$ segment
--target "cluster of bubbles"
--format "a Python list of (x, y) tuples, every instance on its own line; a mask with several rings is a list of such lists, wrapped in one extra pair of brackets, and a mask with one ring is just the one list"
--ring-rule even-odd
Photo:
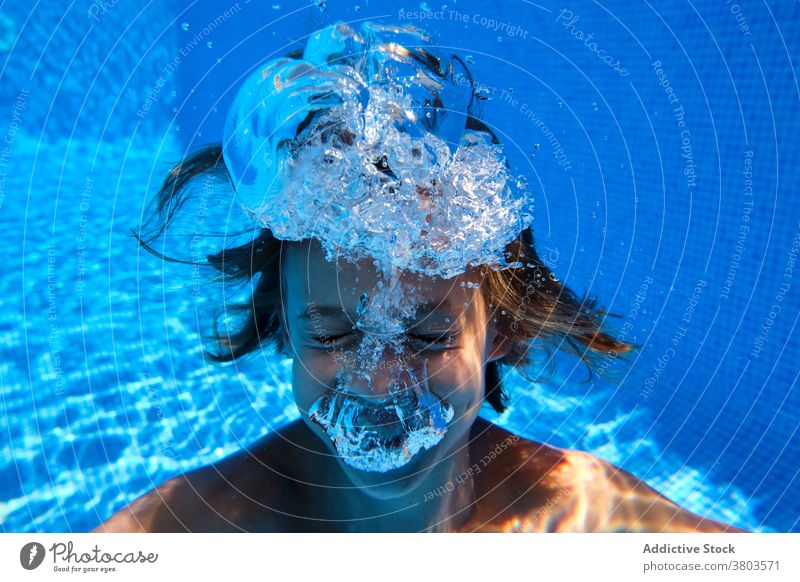
[[(511, 178), (501, 149), (487, 132), (469, 128), (472, 93), (468, 85), (457, 81), (468, 73), (459, 59), (435, 57), (428, 37), (416, 28), (364, 23), (358, 32), (341, 23), (311, 34), (301, 58), (278, 58), (258, 68), (243, 84), (227, 117), (223, 144), (224, 158), (243, 210), (280, 240), (297, 241), (316, 239), (322, 244), (328, 260), (371, 261), (379, 273), (377, 287), (363, 305), (356, 325), (366, 331), (353, 367), (347, 366), (331, 393), (315, 404), (313, 417), (327, 432), (344, 459), (354, 467), (381, 472), (403, 465), (420, 450), (434, 445), (443, 437), (452, 409), (429, 393), (424, 365), (418, 370), (400, 369), (385, 408), (395, 415), (390, 423), (386, 414), (370, 408), (348, 390), (353, 374), (367, 375), (388, 349), (400, 350), (403, 325), (415, 312), (414, 290), (399, 282), (402, 271), (448, 279), (480, 264), (506, 269), (505, 246), (532, 222), (531, 203), (523, 182)], [(393, 428), (376, 431), (376, 423), (383, 418)], [(401, 426), (406, 438), (394, 435)]]
[(447, 424), (454, 416), (453, 406), (441, 401), (430, 392), (427, 385), (427, 375), (424, 367), (420, 375), (407, 368), (401, 371), (390, 389), (392, 396), (390, 403), (374, 403), (353, 397), (343, 388), (318, 399), (309, 409), (309, 417), (325, 430), (343, 460), (351, 466), (364, 471), (385, 472), (401, 467), (422, 450), (428, 449), (439, 443), (447, 430)]

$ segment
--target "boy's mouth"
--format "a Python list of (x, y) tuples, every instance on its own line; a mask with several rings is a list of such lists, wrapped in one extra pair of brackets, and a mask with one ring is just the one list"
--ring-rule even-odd
[(309, 417), (326, 432), (344, 462), (354, 468), (365, 471), (382, 473), (405, 466), (420, 451), (429, 449), (441, 441), (447, 430), (447, 424), (454, 416), (453, 406), (438, 399), (426, 389), (406, 387), (401, 391), (393, 393), (389, 400), (379, 403), (372, 403), (343, 388), (325, 394), (315, 401), (309, 409)]

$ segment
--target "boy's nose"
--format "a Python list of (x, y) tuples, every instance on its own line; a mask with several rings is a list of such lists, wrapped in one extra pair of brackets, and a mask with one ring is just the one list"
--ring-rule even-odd
[(407, 370), (410, 363), (405, 361), (403, 349), (393, 346), (385, 346), (376, 362), (360, 362), (351, 368), (353, 374), (348, 374), (351, 378), (347, 387), (356, 394), (373, 402), (389, 399), (392, 392), (401, 392), (408, 387), (409, 374)]
[(353, 372), (351, 382), (346, 386), (350, 391), (374, 403), (389, 399), (392, 392), (400, 390), (403, 386), (400, 373), (396, 366), (377, 366)]

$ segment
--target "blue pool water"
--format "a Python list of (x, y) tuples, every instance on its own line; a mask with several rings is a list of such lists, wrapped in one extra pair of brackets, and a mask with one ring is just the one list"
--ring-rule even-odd
[(526, 175), (536, 194), (535, 234), (542, 258), (576, 291), (590, 293), (619, 318), (612, 323), (623, 337), (642, 346), (625, 364), (615, 361), (586, 382), (586, 370), (565, 356), (556, 379), (540, 386), (509, 376), (513, 407), (499, 418), (488, 410), (486, 416), (530, 438), (592, 452), (627, 469), (691, 510), (747, 529), (800, 532), (800, 425), (798, 316), (800, 305), (799, 111), (800, 9), (796, 3), (672, 2), (669, 8), (638, 2), (531, 3), (520, 0), (401, 3), (371, 1), (314, 3), (193, 3), (153, 1), (138, 12), (115, 3), (0, 5), (0, 135), (0, 205), (5, 272), (0, 281), (0, 522), (4, 531), (88, 531), (118, 508), (172, 475), (220, 459), (298, 415), (291, 398), (288, 361), (262, 355), (229, 367), (203, 363), (205, 312), (219, 290), (193, 288), (191, 272), (164, 265), (138, 250), (128, 233), (170, 164), (199, 145), (220, 140), (223, 116), (240, 79), (260, 62), (297, 47), (303, 36), (331, 21), (372, 19), (419, 24), (419, 11), (430, 10), (424, 25), (467, 58), (484, 97), (483, 116), (502, 137), (516, 172)]

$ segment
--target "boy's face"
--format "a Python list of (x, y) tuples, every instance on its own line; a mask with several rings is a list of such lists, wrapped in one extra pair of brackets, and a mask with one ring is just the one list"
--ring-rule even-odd
[[(472, 271), (447, 280), (402, 273), (401, 279), (415, 287), (420, 308), (416, 317), (407, 323), (403, 355), (387, 350), (381, 363), (367, 371), (373, 387), (357, 384), (350, 387), (358, 396), (373, 402), (385, 398), (390, 384), (401, 365), (419, 370), (427, 359), (428, 384), (431, 394), (453, 405), (454, 416), (442, 441), (430, 449), (421, 451), (408, 464), (383, 474), (358, 470), (341, 461), (340, 465), (351, 481), (370, 495), (385, 498), (398, 496), (415, 488), (437, 465), (466, 444), (469, 430), (478, 413), (484, 397), (484, 365), (504, 355), (504, 343), (495, 336), (484, 297), (479, 289), (465, 283), (480, 283), (480, 276)], [(371, 261), (331, 263), (325, 260), (324, 252), (318, 241), (286, 244), (282, 261), (284, 325), (289, 351), (293, 358), (292, 384), (296, 402), (307, 425), (338, 456), (327, 434), (309, 418), (308, 411), (314, 402), (335, 389), (338, 373), (343, 366), (350, 365), (365, 332), (353, 328), (360, 296), (365, 292), (372, 298), (379, 275)]]

